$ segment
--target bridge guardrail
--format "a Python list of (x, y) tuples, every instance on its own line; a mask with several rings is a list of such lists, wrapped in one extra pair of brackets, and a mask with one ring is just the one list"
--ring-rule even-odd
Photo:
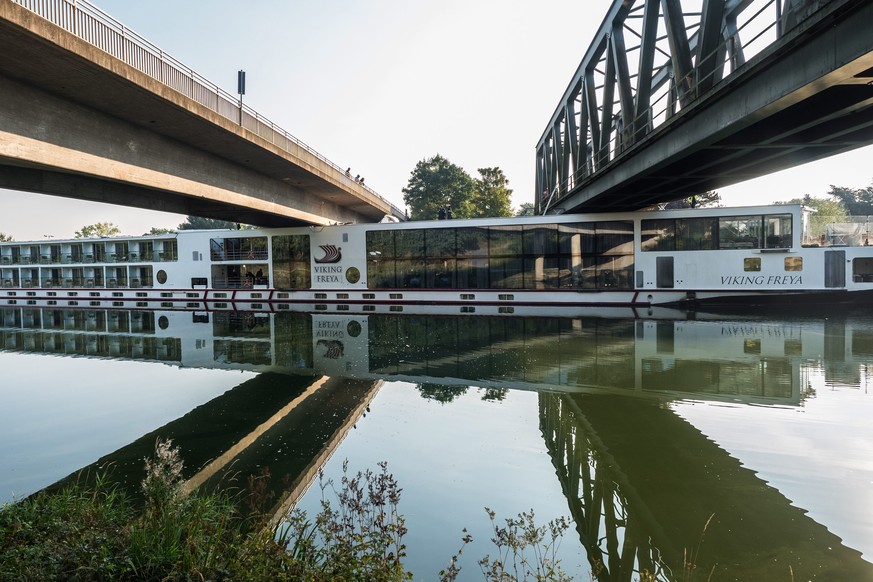
[[(233, 121), (290, 154), (299, 157), (301, 150), (315, 157), (338, 172), (342, 181), (346, 175), (343, 169), (308, 145), (246, 105), (240, 103), (238, 98), (202, 76), (120, 22), (85, 0), (11, 0), (21, 6), (184, 95), (225, 118)], [(401, 210), (386, 199), (361, 182), (355, 182), (366, 192), (386, 204), (399, 217), (403, 215)]]

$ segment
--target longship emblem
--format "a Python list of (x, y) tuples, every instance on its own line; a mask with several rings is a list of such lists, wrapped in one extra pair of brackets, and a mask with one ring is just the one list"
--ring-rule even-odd
[(344, 346), (342, 342), (335, 340), (327, 340), (321, 339), (317, 341), (316, 345), (325, 349), (323, 356), (328, 359), (338, 359), (343, 356), (344, 350)]
[(324, 257), (315, 259), (315, 263), (338, 263), (341, 259), (341, 249), (333, 245), (318, 245), (324, 253)]

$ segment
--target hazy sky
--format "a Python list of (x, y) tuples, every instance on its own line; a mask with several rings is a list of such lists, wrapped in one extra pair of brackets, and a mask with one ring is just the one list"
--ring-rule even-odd
[[(500, 166), (509, 179), (515, 207), (533, 198), (535, 146), (612, 0), (548, 0), (509, 2), (502, 0), (262, 0), (250, 1), (94, 0), (102, 10), (230, 93), (236, 93), (236, 71), (247, 70), (246, 103), (339, 165), (365, 177), (368, 186), (401, 207), (402, 191), (416, 162), (439, 153), (476, 176), (478, 167)], [(139, 235), (153, 226), (174, 227), (184, 220), (183, 216), (0, 190), (0, 195), (14, 211), (0, 214), (0, 230), (20, 240), (70, 236), (82, 226), (105, 220), (118, 224), (126, 234)], [(873, 173), (869, 163), (873, 149), (865, 149), (720, 190), (725, 205), (765, 203), (809, 194), (823, 197), (831, 184), (858, 188), (870, 185)]]

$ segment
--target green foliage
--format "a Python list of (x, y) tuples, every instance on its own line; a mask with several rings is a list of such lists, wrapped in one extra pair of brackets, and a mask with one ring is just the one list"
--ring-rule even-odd
[[(493, 559), (489, 554), (477, 561), (484, 577), (488, 581), (513, 582), (525, 580), (550, 581), (562, 582), (572, 580), (563, 570), (557, 555), (564, 534), (569, 528), (571, 522), (563, 517), (550, 521), (544, 526), (537, 526), (533, 510), (519, 513), (517, 518), (505, 518), (505, 526), (498, 525), (495, 511), (485, 508), (490, 520), (493, 534), (492, 540), (498, 553)], [(461, 570), (457, 565), (457, 560), (466, 545), (473, 540), (469, 535), (464, 535), (461, 548), (452, 559), (448, 568), (440, 572), (440, 582), (452, 582), (458, 579)]]
[(518, 209), (515, 213), (515, 216), (535, 216), (535, 204), (528, 202), (521, 204)]
[(123, 494), (114, 486), (108, 485), (104, 475), (97, 479), (92, 491), (87, 491), (74, 485), (52, 494), (42, 492), (28, 499), (3, 508), (0, 512), (0, 580), (96, 579), (113, 577), (127, 568), (124, 544), (125, 532), (124, 525), (132, 516), (132, 512)]
[(194, 216), (187, 216), (186, 221), (178, 226), (178, 230), (197, 230), (220, 229), (241, 229), (246, 230), (254, 228), (249, 225), (244, 225), (234, 222), (216, 219)]
[[(277, 525), (268, 528), (264, 513), (253, 512), (249, 518), (240, 514), (238, 499), (225, 494), (195, 492), (186, 495), (179, 452), (170, 441), (157, 440), (153, 457), (146, 460), (146, 476), (142, 483), (145, 507), (136, 511), (131, 500), (100, 474), (90, 491), (77, 483), (56, 493), (43, 492), (0, 509), (0, 580), (216, 580), (361, 581), (392, 582), (413, 579), (404, 568), (406, 523), (399, 509), (401, 488), (382, 462), (378, 472), (368, 471), (350, 475), (345, 462), (339, 486), (319, 476), (322, 493), (321, 512), (312, 520), (299, 510)], [(518, 520), (506, 520), (506, 528), (495, 525), (494, 513), (486, 509), (491, 517), (498, 557), (479, 560), (483, 573), (488, 580), (567, 580), (554, 556), (561, 536), (568, 526), (562, 518), (540, 528), (533, 523), (533, 512), (520, 514)], [(456, 563), (464, 545), (440, 576), (441, 580), (456, 580), (460, 570)], [(466, 534), (462, 540), (465, 545), (473, 540)]]
[(450, 403), (466, 393), (469, 387), (464, 386), (457, 386), (428, 383), (421, 383), (415, 387), (420, 393), (421, 397), (427, 400), (433, 400), (442, 404)]
[(474, 182), (474, 187), (471, 197), (463, 201), (460, 217), (467, 218), (490, 217), (507, 217), (512, 216), (511, 199), (512, 190), (508, 188), (508, 181), (502, 170), (496, 166), (492, 168), (478, 168), (480, 176)]
[(440, 209), (450, 208), (455, 217), (461, 218), (466, 200), (471, 197), (474, 189), (474, 181), (463, 169), (438, 154), (431, 158), (418, 162), (412, 172), (407, 185), (403, 190), (405, 203), (410, 209), (410, 219), (415, 220), (431, 220), (437, 218)]
[[(398, 581), (412, 579), (412, 574), (403, 568), (402, 559), (406, 555), (403, 537), (407, 532), (404, 518), (398, 511), (401, 490), (393, 476), (388, 472), (386, 462), (379, 463), (380, 470), (377, 474), (369, 470), (349, 476), (347, 460), (343, 465), (343, 473), (338, 490), (332, 480), (324, 481), (321, 474), (319, 480), (322, 492), (321, 511), (312, 523), (302, 512), (295, 512), (290, 516), (287, 529), (280, 531), (280, 538), (284, 540), (294, 561), (294, 574), (304, 579), (325, 580)], [(334, 497), (337, 502), (335, 507), (332, 501)]]
[(87, 238), (108, 237), (117, 235), (121, 233), (120, 227), (110, 222), (99, 222), (91, 225), (83, 226), (80, 230), (75, 232), (74, 238)]
[(148, 232), (144, 233), (144, 236), (160, 235), (167, 234), (175, 233), (177, 229), (162, 228), (156, 227), (152, 227)]
[(8, 235), (2, 232), (0, 232), (0, 242), (13, 242), (14, 238), (10, 235)]
[(842, 202), (833, 199), (813, 197), (807, 194), (802, 198), (798, 198), (787, 201), (785, 204), (799, 204), (813, 209), (813, 213), (810, 216), (809, 226), (806, 234), (810, 237), (817, 237), (825, 233), (828, 224), (846, 222), (849, 215)]
[(843, 206), (850, 215), (859, 216), (873, 215), (873, 185), (869, 186), (865, 188), (855, 189), (831, 185), (828, 194), (841, 202)]
[(660, 206), (658, 208), (662, 210), (683, 209), (710, 207), (715, 207), (719, 206), (721, 201), (720, 196), (717, 191), (707, 191), (693, 196), (672, 201)]

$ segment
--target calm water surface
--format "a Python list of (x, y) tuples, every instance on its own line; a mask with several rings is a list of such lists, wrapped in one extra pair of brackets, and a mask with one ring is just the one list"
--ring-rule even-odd
[(477, 559), (494, 551), (485, 506), (495, 510), (499, 520), (533, 509), (539, 523), (564, 515), (574, 520), (559, 550), (563, 568), (578, 580), (630, 580), (646, 569), (662, 580), (686, 580), (681, 568), (686, 550), (693, 552), (700, 580), (714, 568), (713, 580), (873, 580), (873, 398), (868, 389), (873, 361), (873, 317), (843, 312), (815, 317), (674, 314), (669, 318), (496, 318), (284, 313), (279, 314), (0, 309), (0, 392), (0, 501), (11, 502), (83, 470), (111, 466), (115, 477), (135, 490), (144, 458), (159, 435), (171, 438), (182, 448), (188, 478), (205, 486), (245, 483), (245, 475), (271, 474), (271, 511), (295, 502), (309, 512), (317, 511), (321, 492), (314, 474), (338, 478), (345, 459), (352, 471), (372, 469), (385, 460), (403, 489), (400, 509), (407, 519), (408, 566), (419, 580), (433, 580), (460, 546), (463, 527), (475, 538), (463, 553), (463, 579), (480, 579)]

